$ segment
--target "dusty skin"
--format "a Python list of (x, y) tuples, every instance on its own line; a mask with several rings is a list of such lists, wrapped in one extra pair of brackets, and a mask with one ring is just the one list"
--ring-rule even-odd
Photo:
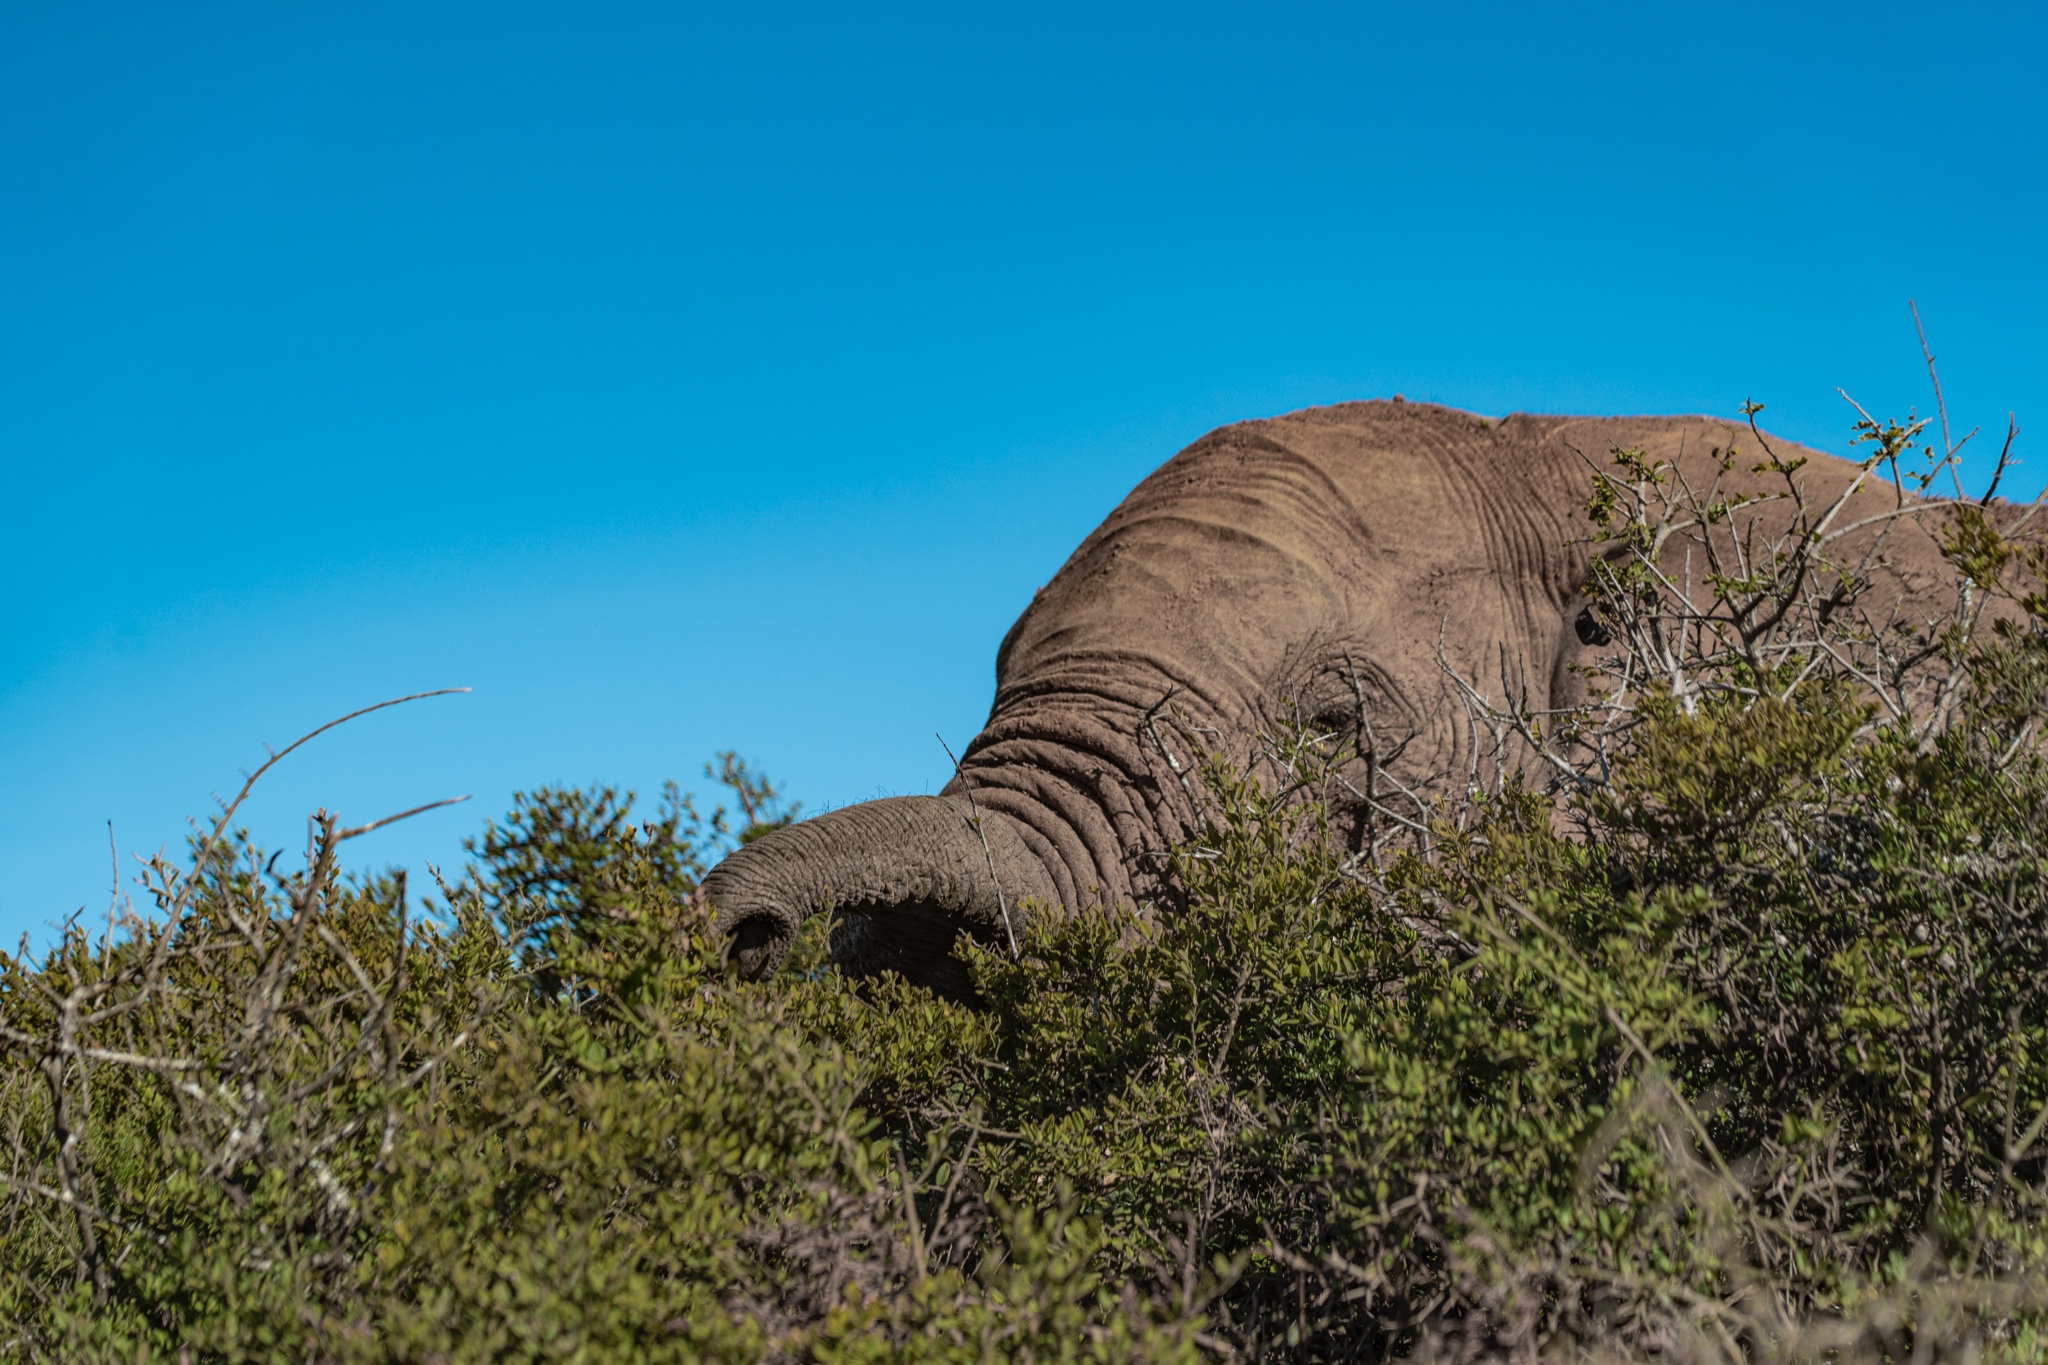
[[(1373, 401), (1324, 407), (1223, 427), (1197, 440), (1145, 479), (1079, 547), (1011, 627), (998, 652), (992, 712), (940, 796), (888, 798), (836, 810), (770, 835), (732, 854), (703, 883), (746, 973), (772, 971), (805, 917), (835, 911), (834, 954), (851, 970), (893, 969), (945, 991), (965, 989), (964, 971), (949, 950), (960, 931), (998, 944), (1019, 925), (1026, 900), (1054, 911), (1145, 898), (1162, 850), (1193, 832), (1195, 811), (1184, 776), (1198, 747), (1236, 756), (1285, 714), (1344, 735), (1386, 781), (1422, 791), (1465, 767), (1470, 742), (1446, 667), (1492, 688), (1527, 687), (1532, 704), (1571, 705), (1585, 684), (1572, 668), (1601, 643), (1582, 593), (1593, 564), (1587, 498), (1615, 449), (1636, 448), (1706, 488), (1731, 445), (1742, 453), (1721, 484), (1730, 495), (1783, 489), (1784, 477), (1750, 471), (1762, 453), (1748, 428), (1707, 417), (1580, 418), (1516, 415), (1497, 421), (1433, 405)], [(1927, 518), (1908, 517), (1888, 535), (1872, 587), (1911, 620), (1943, 616), (1954, 590)], [(1778, 457), (1797, 461), (1810, 501), (1830, 505), (1858, 474), (1851, 462), (1773, 440)], [(1890, 479), (1870, 478), (1843, 508), (1839, 523), (1884, 526), (1901, 501)], [(1340, 814), (1354, 839), (1364, 810)]]

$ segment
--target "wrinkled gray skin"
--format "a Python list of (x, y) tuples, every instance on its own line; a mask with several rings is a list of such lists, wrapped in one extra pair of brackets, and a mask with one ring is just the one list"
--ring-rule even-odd
[[(1569, 667), (1589, 653), (1582, 590), (1591, 568), (1586, 509), (1594, 472), (1621, 446), (1673, 461), (1701, 488), (1711, 482), (1716, 449), (1742, 448), (1731, 490), (1765, 486), (1747, 467), (1760, 454), (1749, 431), (1700, 417), (1586, 419), (1515, 415), (1497, 423), (1446, 408), (1396, 402), (1352, 403), (1228, 426), (1197, 440), (1141, 483), (1037, 594), (999, 647), (992, 713), (940, 796), (888, 798), (829, 812), (756, 841), (714, 868), (702, 887), (747, 974), (772, 971), (805, 917), (834, 911), (833, 954), (851, 970), (894, 969), (951, 994), (966, 989), (964, 970), (948, 951), (959, 931), (1000, 943), (1028, 898), (1055, 912), (1147, 898), (1162, 850), (1193, 832), (1193, 809), (1172, 763), (1189, 763), (1188, 735), (1236, 756), (1289, 706), (1322, 728), (1356, 731), (1362, 709), (1378, 753), (1400, 752), (1388, 770), (1414, 783), (1462, 769), (1468, 756), (1437, 649), (1467, 678), (1498, 683), (1504, 658), (1542, 703), (1570, 704), (1584, 684)], [(1912, 519), (1886, 543), (1887, 591), (1935, 614), (1946, 577), (1933, 538)], [(1855, 475), (1849, 462), (1774, 441), (1781, 456), (1806, 456), (1809, 497), (1825, 506)], [(1896, 507), (1892, 486), (1872, 479), (1842, 523)]]

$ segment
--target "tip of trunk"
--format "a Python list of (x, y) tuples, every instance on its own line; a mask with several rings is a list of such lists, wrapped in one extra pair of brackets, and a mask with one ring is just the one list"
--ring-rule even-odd
[(744, 976), (758, 979), (779, 967), (804, 920), (821, 913), (832, 914), (831, 955), (843, 968), (862, 974), (891, 970), (949, 996), (962, 997), (972, 990), (964, 966), (951, 952), (962, 932), (985, 942), (1005, 943), (1022, 932), (1024, 900), (1057, 904), (1054, 883), (1007, 818), (958, 796), (889, 798), (832, 811), (765, 836), (736, 851), (707, 875), (702, 891), (730, 938), (730, 956)]

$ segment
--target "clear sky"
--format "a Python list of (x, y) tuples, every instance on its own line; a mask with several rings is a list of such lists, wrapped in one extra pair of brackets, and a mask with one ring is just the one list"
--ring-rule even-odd
[(1212, 425), (1329, 401), (1402, 393), (1482, 411), (1734, 412), (1753, 396), (1780, 433), (1841, 451), (1849, 429), (1836, 385), (1891, 413), (1929, 404), (1906, 299), (1919, 300), (1958, 421), (1999, 426), (2017, 408), (2036, 485), (2047, 479), (2048, 5), (971, 5), (103, 4), (0, 4), (0, 932), (11, 937), (109, 897), (108, 821), (122, 859), (170, 846), (274, 746), (358, 704), (435, 686), (475, 690), (358, 721), (285, 760), (245, 812), (259, 840), (296, 849), (317, 804), (360, 822), (445, 795), (477, 797), (353, 843), (357, 867), (459, 862), (461, 838), (535, 784), (609, 782), (649, 791), (735, 746), (815, 807), (937, 787), (989, 705), (995, 643), (1038, 585), (1137, 478)]

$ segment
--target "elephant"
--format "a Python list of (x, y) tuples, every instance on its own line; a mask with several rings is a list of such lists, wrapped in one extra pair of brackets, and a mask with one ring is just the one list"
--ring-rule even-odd
[[(1053, 913), (1146, 901), (1157, 889), (1161, 852), (1199, 829), (1189, 775), (1191, 735), (1215, 752), (1237, 753), (1289, 708), (1315, 725), (1358, 716), (1390, 763), (1418, 782), (1463, 768), (1472, 739), (1445, 705), (1450, 669), (1485, 678), (1511, 658), (1539, 702), (1568, 706), (1586, 687), (1578, 666), (1603, 640), (1584, 596), (1596, 550), (1586, 518), (1594, 471), (1615, 449), (1636, 448), (1705, 486), (1731, 444), (1745, 449), (1724, 484), (1733, 492), (1763, 489), (1749, 433), (1710, 417), (1583, 418), (1518, 414), (1499, 420), (1401, 398), (1318, 407), (1223, 427), (1195, 441), (1142, 481), (1039, 590), (999, 645), (991, 713), (939, 795), (886, 797), (829, 811), (746, 844), (710, 871), (700, 887), (743, 975), (771, 972), (807, 916), (831, 912), (833, 957), (853, 971), (892, 969), (949, 995), (967, 990), (965, 968), (951, 952), (957, 934), (998, 942), (1017, 933), (1027, 900)], [(1931, 533), (1893, 536), (1880, 571), (1901, 600), (1938, 612), (1954, 580)], [(1774, 441), (1818, 501), (1837, 498), (1859, 473), (1848, 460)], [(1846, 512), (1879, 520), (1914, 494), (1868, 479)]]

